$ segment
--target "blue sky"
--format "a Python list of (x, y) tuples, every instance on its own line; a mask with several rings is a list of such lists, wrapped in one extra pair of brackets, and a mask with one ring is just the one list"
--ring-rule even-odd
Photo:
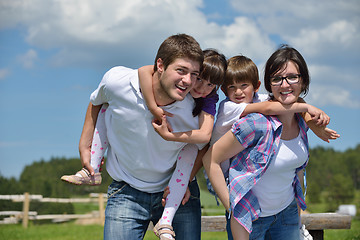
[(77, 1), (65, 0), (14, 0), (10, 1), (0, 0), (0, 159), (1, 165), (0, 174), (6, 177), (19, 177), (24, 167), (35, 161), (48, 160), (52, 157), (78, 157), (78, 143), (90, 94), (97, 86), (105, 72), (113, 66), (120, 65), (135, 68), (153, 63), (157, 48), (166, 37), (178, 33), (186, 33), (195, 37), (203, 48), (216, 48), (228, 57), (239, 54), (248, 55), (258, 66), (262, 77), (264, 63), (279, 44), (286, 43), (298, 49), (303, 55), (308, 63), (312, 80), (309, 93), (304, 100), (325, 111), (331, 118), (330, 128), (335, 129), (341, 134), (341, 138), (328, 144), (318, 139), (310, 132), (310, 147), (321, 146), (333, 148), (340, 151), (355, 147), (359, 143), (360, 91), (359, 75), (360, 59), (360, 2), (356, 0), (339, 1), (331, 0), (308, 0), (296, 1), (276, 0), (272, 1), (260, 0), (255, 1), (235, 0), (220, 1), (188, 0), (156, 0), (152, 1), (132, 0), (108, 0), (104, 1), (88, 0)]

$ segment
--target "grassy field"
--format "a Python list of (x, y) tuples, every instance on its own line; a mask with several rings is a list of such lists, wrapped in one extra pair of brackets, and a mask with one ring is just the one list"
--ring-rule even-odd
[[(22, 239), (31, 240), (89, 240), (102, 239), (103, 227), (99, 225), (78, 225), (73, 222), (57, 224), (36, 224), (30, 222), (29, 227), (25, 230), (21, 224), (13, 225), (0, 225), (0, 239), (13, 240), (18, 240)], [(325, 240), (360, 240), (360, 218), (354, 218), (352, 222), (351, 230), (325, 230)], [(203, 215), (220, 215), (224, 214), (224, 208), (221, 206), (217, 206), (215, 199), (207, 192), (201, 192), (201, 200), (203, 207)], [(202, 233), (202, 239), (207, 240), (214, 240), (227, 239), (227, 236), (225, 232), (209, 232), (205, 233)], [(74, 204), (76, 213), (81, 214), (94, 210), (98, 210), (97, 204)], [(151, 232), (147, 232), (144, 240), (157, 240), (156, 236)], [(322, 206), (316, 205), (312, 207), (318, 210), (322, 210)]]
[[(49, 224), (35, 225), (31, 224), (27, 229), (22, 228), (21, 224), (15, 225), (0, 225), (0, 239), (13, 240), (24, 240), (22, 239), (31, 240), (91, 240), (102, 239), (102, 234), (103, 228), (99, 225), (77, 225), (73, 223), (64, 223), (62, 224)], [(325, 230), (325, 240), (360, 240), (360, 220), (353, 220), (351, 230)], [(227, 239), (225, 232), (208, 232), (206, 233), (202, 233), (202, 239), (207, 240), (216, 240)], [(147, 232), (144, 240), (153, 240), (157, 239), (152, 232)]]

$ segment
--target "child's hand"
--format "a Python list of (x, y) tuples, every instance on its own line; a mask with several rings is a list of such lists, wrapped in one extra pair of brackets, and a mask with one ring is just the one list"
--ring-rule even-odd
[(321, 128), (314, 131), (314, 132), (318, 137), (324, 141), (329, 143), (330, 141), (328, 140), (334, 140), (340, 137), (340, 135), (334, 130), (324, 127)]
[(172, 130), (171, 125), (167, 122), (166, 117), (164, 114), (161, 118), (161, 122), (160, 124), (155, 120), (152, 121), (152, 124), (156, 132), (164, 139), (169, 141), (172, 135), (171, 134)]
[(157, 107), (153, 109), (149, 109), (152, 114), (153, 114), (154, 118), (154, 120), (158, 122), (160, 125), (162, 122), (162, 117), (165, 116), (173, 117), (173, 114), (170, 113), (166, 111), (159, 107)]
[(313, 121), (315, 121), (317, 125), (323, 126), (327, 126), (330, 122), (330, 117), (323, 111), (322, 110), (315, 107), (311, 105), (309, 105), (308, 112), (311, 116)]

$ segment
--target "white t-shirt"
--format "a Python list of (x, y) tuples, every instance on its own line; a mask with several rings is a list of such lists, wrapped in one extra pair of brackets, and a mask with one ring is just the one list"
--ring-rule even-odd
[(308, 158), (308, 154), (306, 146), (299, 133), (298, 137), (291, 140), (280, 140), (279, 149), (275, 158), (271, 162), (263, 176), (252, 189), (253, 193), (258, 199), (261, 210), (260, 216), (263, 217), (275, 215), (287, 207), (294, 199), (294, 188), (292, 184), (296, 173), (296, 169), (304, 164)]
[[(123, 67), (114, 67), (106, 73), (98, 87), (91, 95), (90, 99), (93, 105), (99, 105), (105, 103), (109, 104), (105, 117), (105, 122), (109, 144), (106, 165), (107, 171), (112, 178), (117, 181), (124, 181), (138, 190), (151, 193), (163, 191), (166, 186), (173, 172), (178, 153), (183, 148), (186, 143), (167, 141), (162, 138), (155, 131), (151, 123), (153, 116), (148, 109), (139, 87), (138, 71)], [(174, 131), (177, 132), (188, 131), (199, 128), (198, 118), (192, 116), (192, 110), (194, 106), (194, 99), (188, 94), (183, 101), (178, 101), (162, 108), (175, 115), (168, 119)]]
[[(224, 134), (230, 130), (232, 126), (240, 117), (246, 107), (248, 103), (236, 103), (232, 102), (229, 98), (227, 98), (220, 102), (216, 121), (214, 126), (210, 143), (212, 145), (221, 138)], [(268, 94), (261, 94), (255, 93), (253, 99), (253, 103), (265, 101), (269, 99)], [(230, 160), (227, 160), (221, 163), (221, 167), (226, 178), (228, 176), (228, 172), (230, 165)]]

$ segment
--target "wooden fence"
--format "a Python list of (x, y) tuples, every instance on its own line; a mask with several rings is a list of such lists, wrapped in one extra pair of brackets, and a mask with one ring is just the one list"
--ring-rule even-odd
[[(23, 211), (6, 211), (0, 212), (0, 216), (5, 215), (9, 216), (8, 218), (4, 218), (4, 220), (0, 221), (0, 224), (8, 224), (17, 223), (21, 220), (24, 228), (28, 228), (28, 220), (53, 220), (53, 222), (59, 222), (66, 221), (74, 219), (85, 219), (94, 218), (99, 220), (98, 222), (103, 224), (105, 220), (104, 202), (106, 201), (106, 194), (98, 194), (94, 193), (90, 194), (89, 198), (45, 198), (41, 195), (30, 195), (29, 193), (25, 193), (22, 195), (0, 195), (0, 200), (11, 200), (15, 202), (23, 202)], [(99, 208), (99, 212), (94, 212), (90, 214), (61, 214), (43, 215), (39, 215), (35, 212), (30, 212), (30, 201), (48, 202), (57, 203), (98, 203)]]
[[(90, 194), (89, 198), (45, 198), (40, 195), (31, 195), (28, 193), (24, 193), (24, 195), (0, 195), (0, 200), (11, 200), (15, 202), (23, 202), (23, 211), (6, 211), (0, 212), (0, 216), (9, 216), (0, 222), (0, 224), (13, 224), (22, 221), (23, 228), (28, 228), (28, 220), (53, 220), (53, 222), (58, 222), (67, 221), (73, 219), (98, 219), (99, 224), (104, 224), (105, 218), (104, 204), (107, 199), (106, 194)], [(350, 229), (351, 225), (351, 216), (335, 213), (314, 213), (312, 214), (304, 214), (301, 216), (301, 220), (315, 240), (324, 239), (324, 229)], [(63, 214), (43, 215), (39, 215), (35, 212), (29, 211), (30, 201), (65, 203), (92, 203), (90, 202), (98, 203), (99, 211), (88, 214)], [(209, 232), (226, 231), (226, 221), (225, 216), (202, 216), (202, 232)]]

